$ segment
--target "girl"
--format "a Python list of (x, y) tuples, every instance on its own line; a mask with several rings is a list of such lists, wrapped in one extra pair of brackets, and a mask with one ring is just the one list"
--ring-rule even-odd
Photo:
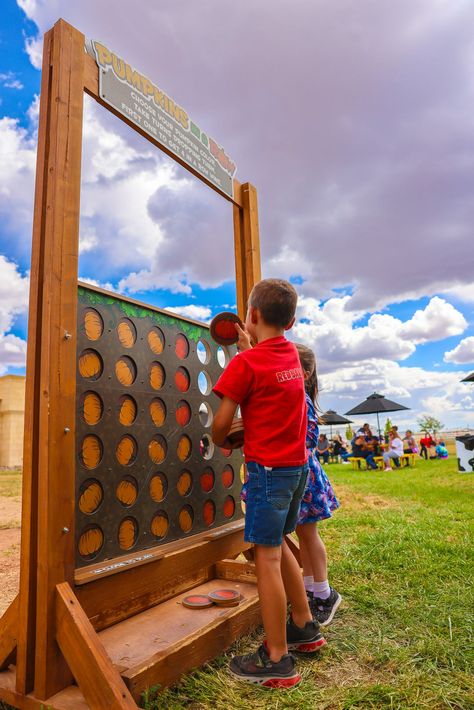
[(331, 485), (315, 453), (319, 433), (316, 403), (318, 388), (315, 356), (311, 349), (303, 345), (296, 344), (305, 380), (307, 411), (307, 430), (306, 445), (308, 449), (309, 474), (305, 491), (302, 499), (296, 531), (300, 542), (300, 549), (305, 586), (314, 618), (323, 626), (328, 625), (332, 620), (342, 600), (340, 594), (329, 586), (328, 582), (326, 549), (317, 529), (317, 522), (331, 517), (332, 511), (338, 508), (339, 504)]

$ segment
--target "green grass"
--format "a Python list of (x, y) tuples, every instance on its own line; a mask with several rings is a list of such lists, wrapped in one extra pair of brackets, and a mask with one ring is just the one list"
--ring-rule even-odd
[(446, 461), (418, 462), (416, 468), (392, 472), (355, 472), (350, 466), (332, 465), (326, 469), (343, 505), (332, 519), (320, 525), (330, 559), (330, 581), (343, 595), (344, 601), (333, 623), (325, 633), (329, 644), (317, 659), (299, 659), (304, 682), (291, 691), (266, 691), (234, 681), (226, 671), (231, 654), (253, 650), (261, 638), (261, 632), (239, 640), (229, 652), (203, 668), (184, 677), (180, 685), (157, 694), (151, 691), (143, 706), (149, 710), (229, 710), (268, 709), (283, 710), (349, 710), (474, 709), (473, 652), (474, 566), (473, 551), (474, 475), (455, 472), (455, 458)]
[(0, 497), (17, 497), (21, 496), (22, 477), (20, 468), (13, 470), (0, 470)]
[(455, 458), (446, 461), (418, 462), (416, 468), (393, 472), (355, 472), (348, 466), (332, 465), (326, 468), (343, 504), (332, 520), (320, 525), (330, 558), (330, 581), (343, 595), (344, 603), (325, 635), (329, 643), (318, 659), (300, 659), (303, 682), (292, 691), (265, 691), (233, 681), (226, 670), (231, 653), (251, 650), (259, 641), (259, 634), (240, 640), (229, 653), (183, 679), (181, 684), (145, 701), (143, 705), (149, 710), (210, 709), (218, 710), (258, 708), (315, 710), (338, 709), (463, 709), (474, 708), (472, 613), (474, 609), (473, 575), (474, 565), (472, 540), (474, 500), (474, 476), (455, 472)]

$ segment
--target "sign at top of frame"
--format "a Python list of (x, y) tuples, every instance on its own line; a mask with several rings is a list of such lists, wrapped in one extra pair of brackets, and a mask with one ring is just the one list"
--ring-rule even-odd
[(188, 112), (144, 75), (140, 73), (100, 42), (92, 40), (91, 45), (94, 57), (99, 67), (99, 95), (102, 100), (179, 158), (226, 196), (233, 199), (233, 181), (236, 171), (235, 163), (230, 159), (223, 149), (190, 118)]

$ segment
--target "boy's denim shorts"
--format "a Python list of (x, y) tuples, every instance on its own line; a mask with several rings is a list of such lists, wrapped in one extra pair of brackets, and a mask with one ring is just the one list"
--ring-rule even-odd
[(272, 546), (278, 546), (282, 544), (283, 536), (294, 531), (296, 527), (301, 499), (305, 489), (308, 472), (308, 465), (293, 467), (277, 467), (271, 468), (252, 462), (246, 464), (248, 477), (246, 485), (246, 505), (244, 541), (257, 544)]

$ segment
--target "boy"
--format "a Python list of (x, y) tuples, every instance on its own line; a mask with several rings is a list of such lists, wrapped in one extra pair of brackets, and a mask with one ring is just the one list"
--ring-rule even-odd
[[(244, 540), (254, 543), (257, 583), (266, 640), (254, 654), (232, 658), (230, 671), (239, 679), (269, 687), (291, 687), (301, 680), (292, 655), (288, 654), (288, 648), (304, 652), (317, 651), (325, 642), (318, 625), (313, 619), (308, 604), (301, 571), (291, 551), (283, 539), (285, 535), (294, 531), (307, 476), (306, 451), (306, 408), (303, 376), (297, 350), (284, 336), (284, 331), (294, 326), (297, 292), (288, 282), (276, 279), (267, 279), (257, 283), (250, 294), (244, 331), (237, 325), (240, 353), (232, 359), (213, 390), (222, 399), (211, 428), (215, 445), (229, 447), (227, 437), (236, 409), (240, 405), (245, 433), (244, 451), (248, 475)], [(291, 604), (292, 616), (286, 625), (287, 597)], [(250, 338), (256, 345), (251, 348)]]

